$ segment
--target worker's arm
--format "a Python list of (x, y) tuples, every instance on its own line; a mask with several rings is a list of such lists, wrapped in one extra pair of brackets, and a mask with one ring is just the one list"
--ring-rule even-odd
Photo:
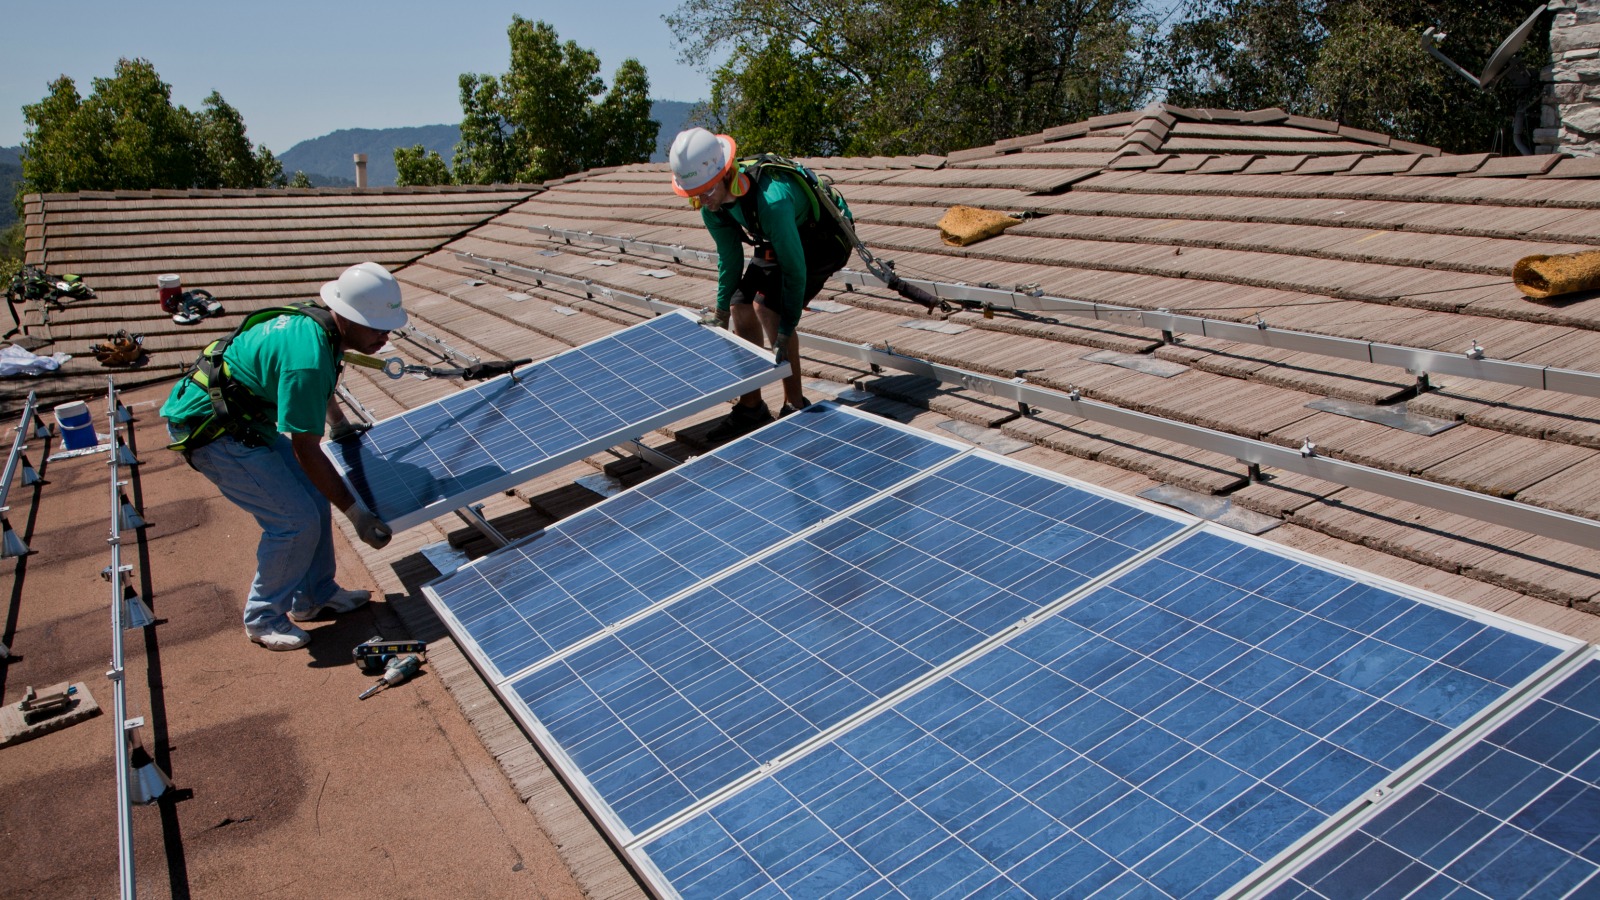
[(326, 498), (350, 520), (361, 540), (374, 548), (386, 546), (393, 532), (354, 496), (348, 490), (331, 462), (321, 450), (321, 436), (307, 433), (294, 433), (289, 435), (294, 455), (312, 483)]
[(363, 422), (352, 422), (346, 415), (337, 400), (336, 395), (330, 395), (325, 415), (327, 426), (327, 434), (329, 439), (335, 441), (369, 430), (370, 424)]
[(342, 511), (347, 510), (356, 500), (343, 482), (334, 466), (321, 449), (321, 436), (307, 433), (291, 433), (289, 436), (294, 454), (301, 467), (318, 491), (324, 495), (334, 507)]
[[(768, 180), (757, 202), (764, 236), (772, 245), (779, 271), (781, 290), (780, 322), (778, 332), (780, 342), (795, 332), (803, 311), (807, 272), (806, 256), (800, 237), (797, 218), (803, 208), (796, 204), (791, 183), (783, 177), (773, 177)], [(803, 209), (809, 214), (808, 200), (801, 198), (807, 204)]]
[(738, 225), (729, 221), (723, 216), (706, 209), (701, 209), (702, 219), (716, 246), (718, 255), (718, 276), (716, 302), (718, 321), (726, 323), (732, 296), (741, 278), (745, 259), (743, 243)]

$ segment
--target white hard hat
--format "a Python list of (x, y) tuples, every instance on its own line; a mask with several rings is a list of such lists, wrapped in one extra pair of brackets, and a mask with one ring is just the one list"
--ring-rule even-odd
[(336, 280), (323, 284), (320, 295), (330, 309), (344, 318), (379, 331), (388, 331), (400, 328), (407, 320), (407, 315), (402, 306), (401, 288), (393, 275), (376, 262), (363, 262), (347, 268)]
[(730, 136), (714, 134), (706, 129), (696, 127), (679, 132), (669, 152), (669, 162), (673, 175), (673, 188), (678, 195), (688, 197), (698, 196), (708, 191), (729, 172), (735, 163), (736, 147), (734, 140)]

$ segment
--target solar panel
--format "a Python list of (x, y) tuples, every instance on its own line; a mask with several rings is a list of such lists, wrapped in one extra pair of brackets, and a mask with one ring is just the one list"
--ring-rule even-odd
[(426, 586), (425, 591), (455, 632), (468, 638), (481, 666), (497, 680), (513, 675), (556, 652), (619, 622), (823, 520), (961, 452), (960, 445), (907, 429), (886, 428), (827, 404), (818, 404), (711, 454), (702, 456), (562, 521), (538, 535), (486, 557)]
[(1117, 495), (823, 403), (727, 445), (433, 585), (426, 592), (511, 709), (602, 822), (663, 893), (684, 896), (1217, 896), (1321, 844), (1373, 797), (1501, 712), (1508, 700), (1573, 662), (1579, 643), (1402, 588)]
[(376, 515), (398, 530), (409, 527), (671, 422), (782, 376), (767, 354), (723, 330), (701, 327), (690, 314), (671, 312), (506, 375), (477, 385), (378, 423), (363, 435), (325, 444), (325, 450), (350, 488)]
[(656, 835), (642, 849), (674, 890), (684, 897), (742, 896), (778, 889), (791, 895), (923, 894), (936, 887), (942, 896), (1217, 896), (1390, 777), (1390, 773), (1558, 657), (1564, 647), (1369, 585), (1216, 533), (1194, 535), (864, 723)]
[(1410, 790), (1400, 794), (1356, 830), (1313, 859), (1268, 896), (1280, 899), (1418, 895), (1512, 898), (1596, 896), (1600, 891), (1600, 663), (1591, 660), (1458, 754)]
[(732, 572), (656, 612), (510, 684), (510, 688), (628, 828), (636, 834), (893, 693), (1180, 530), (1180, 522), (986, 456), (970, 455), (929, 473)]

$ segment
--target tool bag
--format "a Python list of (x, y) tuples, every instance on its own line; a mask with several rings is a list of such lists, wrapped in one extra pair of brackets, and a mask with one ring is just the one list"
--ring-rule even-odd
[(88, 349), (104, 367), (130, 367), (140, 362), (144, 357), (144, 350), (142, 346), (143, 334), (131, 334), (124, 328), (111, 335), (103, 342), (91, 344)]
[(187, 376), (206, 391), (212, 405), (212, 413), (191, 429), (188, 435), (168, 445), (168, 449), (188, 453), (227, 435), (250, 447), (266, 446), (270, 441), (267, 435), (275, 432), (275, 421), (269, 421), (269, 411), (274, 408), (232, 377), (224, 355), (230, 344), (246, 331), (284, 315), (303, 315), (316, 321), (325, 333), (336, 358), (336, 378), (343, 365), (340, 353), (340, 338), (331, 310), (308, 302), (264, 309), (248, 315), (231, 334), (210, 343), (202, 352)]

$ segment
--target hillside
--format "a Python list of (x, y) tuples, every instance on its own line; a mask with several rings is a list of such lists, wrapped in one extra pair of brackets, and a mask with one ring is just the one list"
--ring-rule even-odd
[(397, 177), (392, 154), (395, 148), (421, 144), (428, 149), (437, 151), (448, 160), (459, 137), (459, 128), (455, 125), (429, 125), (386, 129), (342, 129), (323, 136), (298, 143), (279, 156), (286, 175), (291, 177), (295, 171), (304, 171), (310, 176), (318, 175), (353, 180), (355, 171), (353, 157), (357, 153), (368, 154), (368, 184), (372, 186), (393, 186)]
[[(396, 178), (393, 156), (393, 149), (421, 144), (428, 150), (438, 152), (447, 162), (452, 160), (455, 145), (459, 140), (459, 127), (455, 125), (432, 125), (384, 129), (346, 129), (298, 143), (279, 156), (286, 174), (292, 177), (294, 171), (305, 171), (315, 184), (354, 184), (354, 153), (366, 153), (368, 157), (368, 184), (375, 187), (392, 186)], [(663, 162), (672, 139), (682, 127), (695, 103), (659, 100), (652, 103), (652, 117), (661, 123), (656, 151), (650, 161)]]
[(8, 227), (17, 220), (13, 199), (17, 185), (21, 178), (21, 151), (20, 147), (0, 147), (0, 230)]

